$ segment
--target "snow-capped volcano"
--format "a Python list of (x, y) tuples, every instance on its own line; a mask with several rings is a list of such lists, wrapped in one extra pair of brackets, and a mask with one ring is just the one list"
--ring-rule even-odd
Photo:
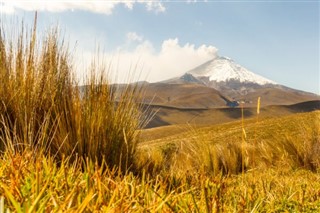
[(254, 73), (250, 71), (236, 63), (232, 59), (225, 57), (218, 57), (211, 60), (191, 70), (187, 73), (197, 78), (202, 77), (200, 78), (207, 77), (210, 83), (212, 81), (217, 83), (224, 82), (236, 81), (240, 83), (251, 83), (260, 85), (275, 84), (275, 82)]
[[(231, 59), (226, 57), (217, 57), (185, 73), (181, 76), (160, 82), (158, 85), (169, 92), (164, 94), (164, 97), (170, 97), (177, 93), (181, 95), (183, 88), (189, 88), (190, 90), (182, 95), (181, 100), (185, 101), (189, 103), (193, 102), (193, 106), (199, 106), (201, 102), (201, 106), (210, 107), (214, 107), (223, 100), (225, 101), (225, 106), (233, 107), (237, 106), (238, 102), (240, 101), (250, 107), (255, 106), (258, 97), (263, 98), (263, 105), (287, 105), (310, 100), (319, 100), (319, 96), (306, 92), (293, 89), (277, 83), (254, 73), (248, 70), (235, 62)], [(172, 98), (169, 100), (177, 100), (176, 98)], [(175, 88), (179, 86), (179, 90)], [(209, 94), (215, 94), (212, 96)]]

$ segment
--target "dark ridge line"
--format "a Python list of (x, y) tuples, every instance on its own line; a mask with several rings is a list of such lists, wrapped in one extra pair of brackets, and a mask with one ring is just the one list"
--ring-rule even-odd
[[(184, 110), (220, 110), (241, 108), (240, 106), (238, 107), (226, 107), (228, 106), (222, 107), (182, 107), (166, 105), (159, 104), (145, 103), (141, 102), (138, 104), (140, 104), (147, 107), (157, 107), (169, 109)], [(311, 100), (313, 101), (309, 101), (299, 102), (294, 104), (284, 105), (286, 104), (274, 105), (267, 105), (260, 108), (273, 107), (280, 107), (293, 108), (295, 107), (302, 108), (304, 107), (300, 105), (309, 104), (315, 104), (315, 109), (320, 109), (320, 100)], [(247, 109), (253, 109), (257, 107), (253, 106), (245, 106), (242, 108)], [(318, 106), (316, 105), (317, 103), (318, 105)]]

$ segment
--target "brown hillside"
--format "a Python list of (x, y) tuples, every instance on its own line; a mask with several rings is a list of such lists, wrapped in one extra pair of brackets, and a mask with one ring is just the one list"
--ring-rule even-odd
[[(161, 126), (174, 125), (184, 124), (199, 125), (206, 125), (219, 124), (233, 121), (241, 119), (241, 108), (229, 108), (225, 107), (221, 108), (213, 108), (209, 109), (203, 108), (182, 108), (163, 106), (159, 106), (151, 105), (150, 108), (157, 112), (153, 118), (145, 128), (152, 128)], [(299, 112), (307, 112), (316, 110), (320, 108), (320, 101), (316, 100), (317, 101), (310, 101), (292, 105), (285, 105), (279, 106), (275, 105), (271, 106), (265, 106), (260, 110), (263, 117), (276, 117), (293, 114)], [(244, 116), (248, 118), (256, 116), (256, 107), (248, 107), (245, 103), (244, 110)]]
[(246, 100), (248, 103), (249, 101), (248, 106), (255, 106), (255, 102), (258, 98), (259, 97), (263, 98), (262, 106), (273, 105), (290, 105), (303, 102), (315, 100), (320, 100), (319, 96), (317, 96), (314, 94), (304, 92), (290, 89), (270, 88), (260, 88), (255, 90), (255, 91), (244, 96), (242, 96), (242, 99)]
[(215, 108), (225, 106), (228, 100), (218, 91), (212, 88), (207, 87), (203, 85), (190, 83), (188, 84), (177, 84), (155, 83), (145, 85), (144, 102), (148, 103), (152, 103), (154, 105), (162, 105), (175, 107), (186, 108), (192, 107), (193, 108)]

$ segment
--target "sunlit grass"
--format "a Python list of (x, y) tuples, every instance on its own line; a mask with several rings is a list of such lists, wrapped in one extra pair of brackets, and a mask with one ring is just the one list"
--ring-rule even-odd
[(58, 161), (67, 155), (71, 160), (79, 157), (101, 163), (105, 161), (110, 167), (116, 167), (124, 172), (133, 167), (133, 158), (135, 154), (138, 135), (137, 129), (143, 126), (143, 122), (140, 117), (144, 111), (135, 100), (141, 93), (141, 87), (132, 85), (119, 89), (117, 85), (111, 85), (106, 78), (109, 69), (96, 58), (88, 69), (89, 76), (85, 82), (86, 86), (79, 86), (76, 79), (72, 56), (65, 41), (60, 37), (58, 28), (53, 28), (42, 38), (37, 37), (35, 16), (35, 25), (30, 31), (22, 25), (18, 38), (10, 37), (3, 28), (1, 28), (0, 39), (0, 75), (1, 79), (0, 98), (0, 135), (1, 139), (0, 150), (10, 150), (14, 154), (28, 149), (33, 151), (35, 156), (38, 151), (54, 157)]
[[(319, 162), (320, 158), (317, 153), (320, 146), (320, 117), (319, 110), (311, 113), (304, 113), (277, 118), (265, 119), (261, 120), (257, 123), (256, 119), (250, 119), (242, 121), (202, 128), (196, 128), (191, 131), (153, 141), (143, 143), (141, 149), (145, 150), (144, 155), (147, 156), (149, 150), (154, 153), (154, 150), (162, 150), (164, 156), (166, 147), (175, 147), (172, 159), (180, 159), (179, 161), (169, 163), (169, 165), (177, 165), (181, 161), (181, 170), (193, 170), (198, 171), (203, 167), (205, 167), (206, 172), (214, 174), (224, 173), (225, 174), (236, 174), (241, 173), (243, 164), (245, 171), (259, 168), (266, 169), (270, 167), (279, 166), (284, 164), (288, 167), (296, 169), (307, 169), (315, 172), (319, 170)], [(246, 140), (243, 142), (243, 128), (246, 132)], [(173, 171), (177, 171), (177, 168), (173, 166)], [(149, 159), (150, 164), (153, 160)]]
[(145, 173), (140, 178), (130, 173), (123, 176), (114, 170), (110, 170), (93, 163), (86, 164), (85, 170), (81, 170), (82, 160), (71, 164), (65, 158), (58, 167), (53, 159), (43, 155), (36, 160), (27, 152), (26, 152), (15, 156), (4, 155), (0, 161), (0, 191), (4, 209), (10, 209), (16, 212), (28, 212), (32, 210), (40, 211), (69, 212), (93, 211), (108, 212), (139, 212), (143, 211), (158, 212), (243, 212), (253, 211), (257, 212), (266, 211), (272, 212), (277, 211), (310, 212), (319, 210), (320, 206), (320, 187), (320, 175), (307, 170), (292, 170), (288, 168), (281, 169), (273, 168), (244, 173), (244, 177), (240, 176), (209, 176), (200, 171), (194, 174), (174, 175), (157, 175), (152, 177)]

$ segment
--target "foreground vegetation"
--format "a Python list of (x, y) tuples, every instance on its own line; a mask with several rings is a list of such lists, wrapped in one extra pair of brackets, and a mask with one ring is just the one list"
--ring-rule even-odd
[(87, 69), (91, 74), (82, 88), (74, 78), (74, 69), (70, 52), (56, 29), (49, 31), (42, 40), (37, 37), (35, 24), (33, 29), (29, 30), (22, 27), (17, 37), (11, 36), (1, 27), (0, 36), (0, 212), (112, 212), (315, 212), (320, 210), (320, 158), (318, 154), (320, 145), (319, 120), (320, 112), (306, 113), (275, 119), (254, 119), (205, 128), (190, 128), (189, 132), (158, 140), (139, 143), (141, 130), (146, 114), (135, 99), (143, 93), (137, 86), (129, 86), (125, 89), (109, 84), (105, 77), (106, 66), (96, 61)]
[(138, 97), (141, 91), (138, 87), (128, 87), (118, 92), (118, 88), (109, 84), (106, 78), (108, 71), (107, 66), (96, 58), (88, 69), (88, 78), (84, 81), (85, 86), (80, 87), (76, 78), (72, 56), (65, 41), (60, 37), (58, 28), (53, 28), (41, 38), (37, 37), (35, 16), (34, 28), (30, 30), (22, 26), (17, 36), (6, 34), (7, 30), (2, 27), (0, 31), (0, 136), (1, 140), (0, 150), (10, 150), (13, 154), (28, 149), (34, 152), (42, 152), (46, 155), (52, 156), (58, 161), (67, 156), (74, 160), (78, 156), (84, 159), (88, 158), (99, 163), (105, 162), (111, 167), (120, 165), (122, 171), (126, 171), (131, 165), (136, 148), (137, 140), (137, 130), (142, 124), (140, 117), (139, 105), (134, 101), (134, 97)]
[(255, 170), (247, 172), (243, 175), (221, 176), (209, 176), (201, 171), (195, 176), (158, 175), (151, 177), (146, 174), (139, 177), (132, 174), (120, 175), (115, 171), (105, 170), (97, 165), (88, 163), (84, 170), (79, 169), (84, 162), (69, 164), (66, 159), (59, 167), (51, 158), (44, 156), (35, 160), (30, 153), (26, 152), (19, 155), (12, 156), (6, 155), (0, 160), (0, 188), (2, 196), (0, 200), (0, 212), (8, 208), (17, 212), (47, 211), (62, 212), (80, 212), (84, 211), (113, 212), (317, 212), (320, 208), (320, 175), (307, 170), (285, 168), (270, 168), (266, 170)]

